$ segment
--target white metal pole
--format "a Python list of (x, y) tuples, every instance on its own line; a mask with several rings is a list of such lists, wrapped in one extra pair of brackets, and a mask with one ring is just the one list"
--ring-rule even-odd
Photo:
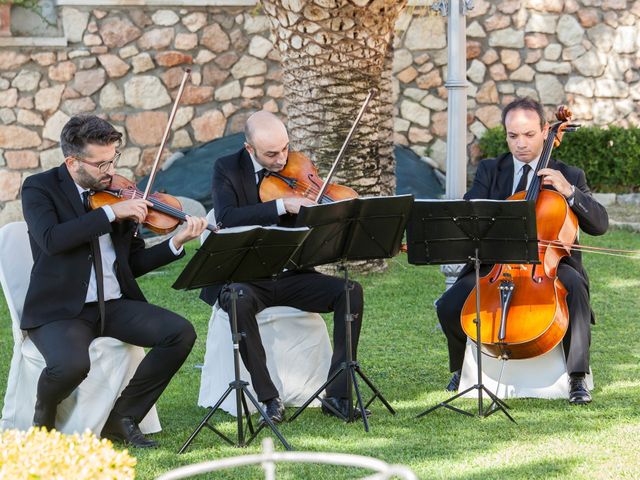
[[(472, 8), (473, 0), (439, 0), (433, 4), (432, 8), (440, 11), (441, 15), (448, 16), (447, 41), (448, 51), (448, 71), (447, 80), (445, 85), (448, 91), (448, 116), (446, 174), (446, 199), (461, 199), (466, 191), (467, 149), (467, 126), (466, 122), (467, 112), (466, 45), (466, 12)], [(446, 288), (450, 287), (455, 281), (463, 265), (442, 265), (441, 270), (445, 277)]]
[(461, 199), (466, 190), (467, 146), (467, 126), (466, 122), (467, 112), (466, 45), (466, 13), (472, 6), (472, 0), (450, 0), (447, 2), (443, 1), (436, 4), (441, 13), (448, 16), (448, 73), (447, 80), (445, 85), (448, 91), (448, 113), (446, 193), (448, 199)]

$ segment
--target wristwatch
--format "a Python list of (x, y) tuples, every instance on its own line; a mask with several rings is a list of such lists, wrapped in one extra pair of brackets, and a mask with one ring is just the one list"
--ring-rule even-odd
[(571, 185), (571, 189), (572, 193), (567, 197), (566, 196), (566, 201), (569, 202), (570, 202), (574, 199), (575, 195), (575, 185)]

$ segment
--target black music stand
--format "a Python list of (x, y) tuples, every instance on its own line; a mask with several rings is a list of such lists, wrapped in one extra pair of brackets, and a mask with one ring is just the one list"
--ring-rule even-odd
[[(301, 208), (296, 225), (304, 225), (313, 229), (301, 247), (292, 257), (291, 268), (307, 268), (329, 263), (340, 263), (339, 269), (344, 272), (346, 305), (345, 320), (346, 357), (344, 362), (327, 380), (294, 414), (288, 421), (292, 421), (316, 398), (337, 416), (347, 422), (354, 422), (353, 389), (355, 392), (365, 430), (370, 431), (365, 409), (378, 397), (392, 415), (395, 411), (372, 382), (363, 372), (358, 362), (353, 359), (352, 344), (352, 325), (353, 317), (350, 310), (350, 290), (353, 288), (348, 276), (347, 261), (379, 259), (392, 257), (398, 254), (402, 238), (413, 200), (412, 195), (389, 197), (360, 198), (327, 204)], [(330, 405), (319, 395), (346, 370), (349, 411), (346, 417)], [(366, 383), (373, 393), (372, 398), (365, 404), (362, 398), (356, 374)]]
[[(230, 314), (234, 357), (234, 380), (206, 415), (177, 453), (183, 453), (205, 425), (229, 444), (240, 447), (248, 445), (266, 425), (270, 428), (288, 451), (292, 449), (248, 388), (249, 383), (240, 379), (239, 343), (244, 334), (238, 332), (236, 302), (241, 293), (229, 286), (233, 283), (268, 278), (278, 274), (309, 233), (307, 228), (286, 229), (278, 227), (239, 227), (210, 234), (180, 275), (172, 287), (176, 289), (193, 289), (226, 282), (226, 288), (231, 290), (231, 310)], [(207, 422), (231, 393), (235, 391), (236, 399), (237, 431), (237, 442), (233, 441)], [(253, 404), (261, 417), (258, 428), (254, 430), (247, 405), (246, 398)], [(250, 437), (245, 442), (244, 420), (245, 416)]]
[[(485, 417), (501, 410), (511, 421), (516, 422), (507, 411), (508, 406), (482, 384), (482, 366), (479, 273), (481, 263), (490, 264), (498, 263), (525, 264), (539, 263), (535, 209), (535, 203), (526, 201), (466, 200), (415, 201), (407, 229), (408, 263), (419, 265), (429, 264), (474, 263), (476, 287), (476, 319), (477, 383), (469, 388), (419, 414), (418, 418), (443, 407), (468, 416), (476, 415), (452, 406), (450, 402), (474, 390), (478, 390), (478, 417)], [(483, 390), (493, 402), (487, 410), (483, 410)]]

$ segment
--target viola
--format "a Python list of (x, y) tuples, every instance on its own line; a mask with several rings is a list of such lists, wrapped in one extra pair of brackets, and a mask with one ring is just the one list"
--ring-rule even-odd
[(352, 188), (331, 183), (334, 174), (344, 155), (354, 133), (367, 107), (375, 93), (375, 89), (370, 89), (334, 161), (325, 182), (319, 177), (317, 168), (311, 160), (300, 152), (290, 152), (284, 169), (279, 172), (267, 172), (260, 185), (259, 193), (262, 203), (276, 199), (295, 196), (307, 198), (319, 204), (329, 203), (346, 199), (357, 198), (358, 194)]
[[(507, 264), (496, 264), (486, 276), (480, 278), (480, 318), (482, 326), (481, 342), (485, 351), (499, 358), (521, 359), (538, 356), (554, 348), (563, 338), (568, 327), (569, 319), (566, 299), (567, 291), (557, 276), (557, 267), (562, 258), (571, 254), (571, 247), (575, 242), (578, 231), (578, 221), (563, 195), (554, 190), (542, 189), (541, 179), (537, 174), (539, 170), (548, 166), (553, 147), (559, 145), (563, 132), (576, 128), (570, 124), (571, 111), (561, 106), (556, 116), (559, 121), (551, 126), (549, 134), (545, 141), (541, 157), (528, 190), (515, 193), (509, 200), (525, 200), (535, 202), (538, 242), (538, 252), (540, 264), (525, 265)], [(473, 288), (463, 307), (461, 317), (462, 328), (470, 338), (476, 340), (476, 287)], [(549, 248), (551, 244), (557, 248)]]
[[(186, 216), (178, 199), (166, 193), (155, 192), (147, 196), (147, 200), (152, 203), (144, 220), (143, 225), (150, 230), (159, 234), (165, 234), (175, 230), (179, 224), (186, 222)], [(90, 207), (94, 209), (131, 199), (142, 199), (144, 193), (137, 188), (135, 183), (120, 175), (114, 173), (109, 187), (104, 190), (91, 193), (88, 198)], [(211, 231), (216, 231), (217, 227), (209, 224), (206, 228)]]
[[(267, 202), (278, 198), (295, 197), (304, 197), (315, 201), (325, 183), (318, 174), (318, 169), (310, 159), (301, 152), (290, 152), (284, 169), (279, 172), (267, 172), (260, 185), (259, 194), (262, 202)], [(359, 197), (357, 193), (351, 188), (333, 183), (329, 183), (326, 187), (321, 198), (317, 200), (319, 204)]]

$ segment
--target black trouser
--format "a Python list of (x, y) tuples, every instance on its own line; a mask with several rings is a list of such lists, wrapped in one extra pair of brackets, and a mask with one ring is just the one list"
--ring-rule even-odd
[[(106, 302), (106, 318), (103, 336), (115, 338), (129, 344), (151, 348), (138, 367), (134, 375), (115, 403), (112, 412), (118, 415), (133, 417), (136, 422), (140, 422), (154, 404), (188, 355), (196, 339), (196, 334), (192, 325), (184, 318), (160, 307), (139, 301), (120, 299)], [(99, 336), (98, 308), (97, 303), (86, 304), (77, 319), (55, 321), (30, 330), (29, 336), (44, 358), (46, 363), (38, 382), (37, 401), (52, 408), (72, 393), (88, 374), (90, 367), (89, 346), (93, 340)]]
[[(589, 349), (591, 337), (591, 314), (587, 284), (583, 276), (570, 266), (561, 262), (558, 267), (558, 277), (567, 290), (568, 294), (566, 299), (569, 312), (569, 326), (563, 341), (563, 345), (567, 360), (567, 370), (569, 374), (578, 373), (585, 373), (589, 371)], [(460, 317), (464, 302), (475, 285), (475, 271), (472, 270), (457, 280), (451, 288), (444, 293), (436, 303), (437, 312), (440, 323), (447, 338), (449, 355), (449, 367), (452, 372), (461, 369), (463, 364), (465, 348), (467, 338), (461, 326)], [(483, 266), (480, 270), (480, 276), (486, 275), (492, 266)]]
[[(301, 310), (322, 313), (334, 311), (334, 327), (333, 331), (334, 347), (329, 373), (330, 377), (345, 360), (346, 351), (345, 322), (346, 303), (344, 279), (321, 274), (316, 272), (291, 272), (283, 273), (278, 279), (234, 284), (230, 287), (241, 293), (237, 302), (238, 331), (245, 334), (240, 344), (240, 352), (244, 363), (250, 374), (252, 384), (261, 402), (280, 396), (271, 379), (267, 368), (266, 357), (255, 315), (266, 308), (274, 306), (290, 306)], [(355, 359), (362, 320), (363, 304), (363, 288), (356, 282), (352, 282), (354, 287), (350, 291), (350, 305), (354, 320), (352, 324), (352, 338), (353, 358)], [(347, 382), (346, 375), (342, 374), (326, 389), (327, 396), (342, 398), (347, 398)], [(224, 288), (219, 297), (220, 306), (228, 313), (231, 309), (231, 297), (230, 290)]]

